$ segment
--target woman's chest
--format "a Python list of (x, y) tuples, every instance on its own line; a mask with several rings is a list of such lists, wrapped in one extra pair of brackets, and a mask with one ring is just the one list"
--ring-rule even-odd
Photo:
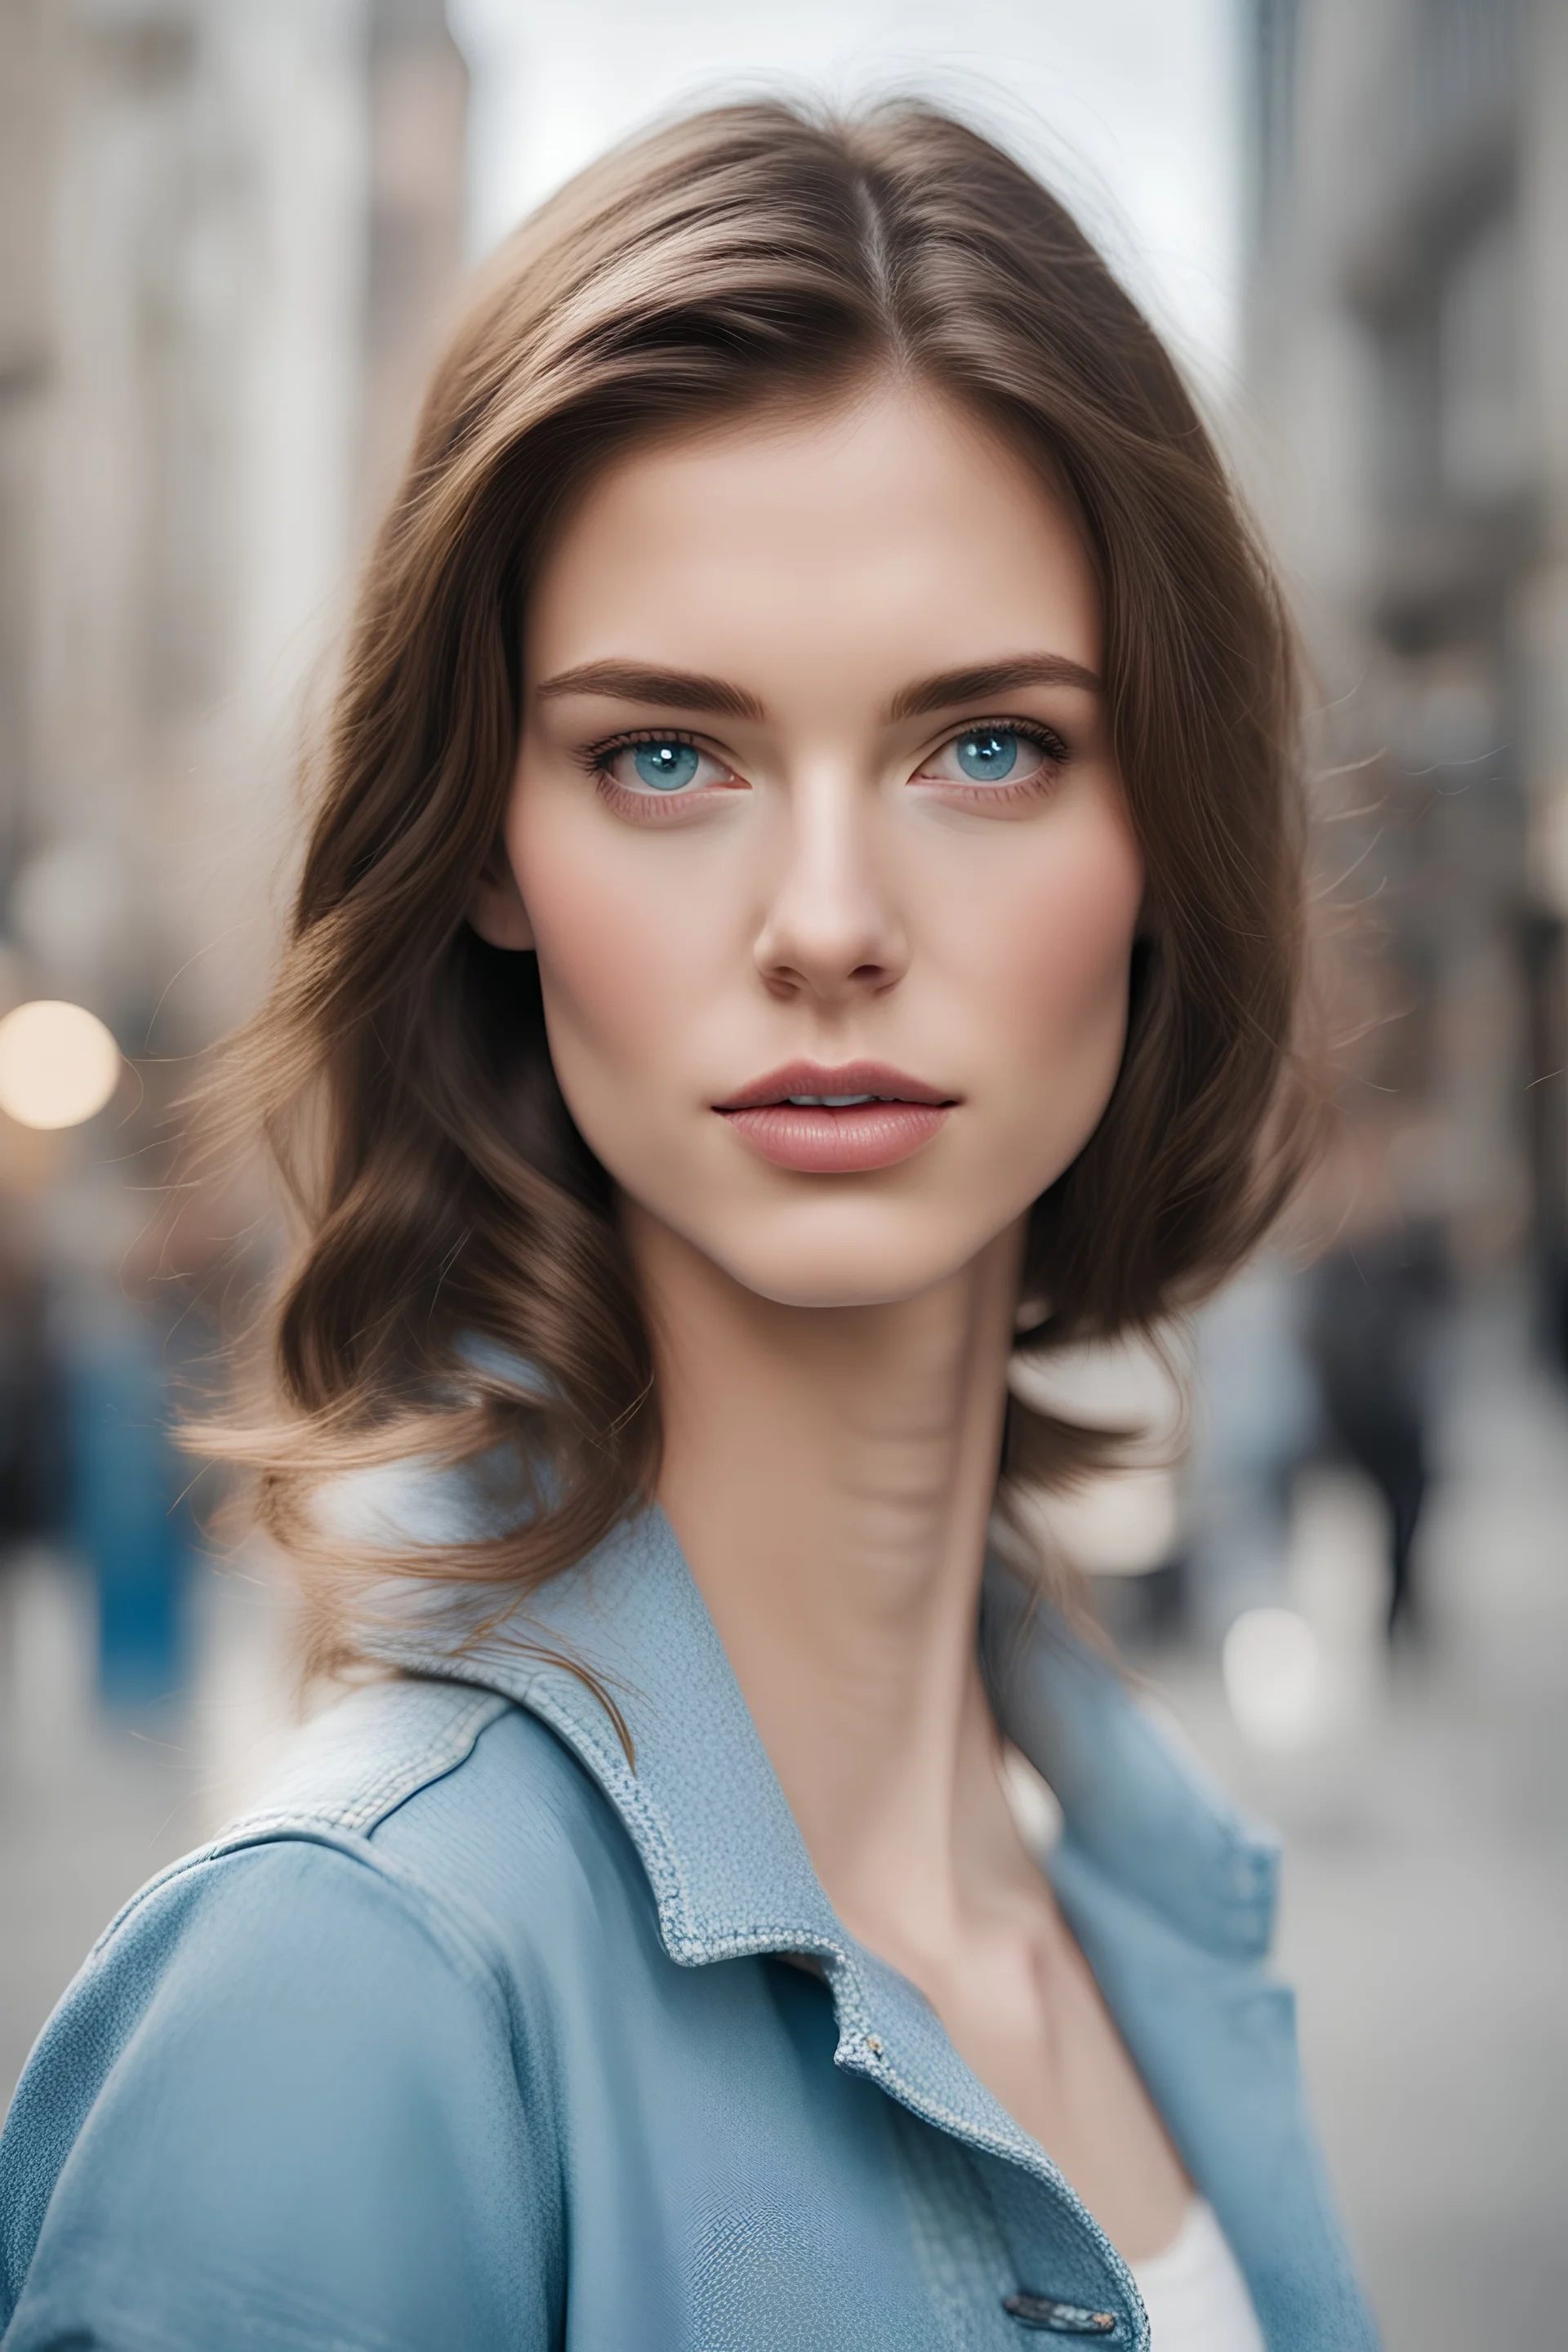
[(1058, 2190), (965, 2145), (836, 2059), (838, 2031), (826, 1987), (780, 1961), (745, 1961), (671, 1975), (654, 2019), (626, 2004), (611, 2035), (564, 2052), (571, 2127), (564, 2143), (564, 2341), (570, 2348), (623, 2341), (626, 2310), (637, 2309), (638, 2352), (711, 2352), (765, 2342), (773, 2352), (1016, 2352), (1040, 2330), (1130, 2349), (1143, 2341), (1142, 2315), (1094, 2233)]
[(1191, 2200), (1191, 2183), (1154, 2102), (1138, 2071), (1087, 1963), (1041, 1879), (1037, 1901), (987, 1937), (976, 1937), (938, 1967), (908, 1970), (934, 2009), (956, 2053), (1027, 2135), (1047, 2150), (1110, 2237), (1129, 2260), (1153, 2254), (1173, 2242)]

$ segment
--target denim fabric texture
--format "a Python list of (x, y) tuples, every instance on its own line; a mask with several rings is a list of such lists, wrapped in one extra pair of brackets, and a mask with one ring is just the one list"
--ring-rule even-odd
[[(1045, 2336), (1138, 2351), (1149, 2331), (1130, 2271), (1052, 2162), (969, 2072), (914, 1987), (847, 1936), (826, 1899), (679, 1545), (657, 1509), (628, 1524), (471, 1654), (454, 1657), (423, 1609), (383, 1644), (404, 1677), (357, 1688), (303, 1731), (265, 1806), (153, 1882), (107, 1930), (37, 2043), (0, 2139), (0, 2324), (5, 2352), (210, 2352), (217, 2346), (329, 2352), (1015, 2352)], [(1367, 2352), (1374, 2344), (1305, 2115), (1289, 1994), (1266, 1976), (1277, 1854), (1169, 1746), (1121, 1680), (994, 1567), (982, 1633), (999, 1720), (1058, 1792), (1065, 1825), (1048, 1864), (1059, 1898), (1197, 2187), (1214, 2207), (1247, 2282), (1270, 2352)], [(635, 1766), (591, 1689), (539, 1651), (564, 1648), (605, 1678), (631, 1732)]]

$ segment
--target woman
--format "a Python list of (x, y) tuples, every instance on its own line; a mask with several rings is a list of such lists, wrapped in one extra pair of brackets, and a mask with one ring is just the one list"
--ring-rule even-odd
[[(34, 2054), (4, 2140), (5, 2352), (49, 2347), (985, 2347), (1037, 2333), (1143, 2346), (1167, 2352), (1339, 2352), (1373, 2342), (1304, 2120), (1287, 1995), (1265, 1979), (1274, 1855), (1170, 1754), (1112, 1670), (1036, 1594), (1009, 1510), (1016, 1483), (1080, 1470), (1092, 1440), (1009, 1399), (1009, 1368), (1071, 1337), (1140, 1327), (1198, 1295), (1246, 1253), (1279, 1197), (1300, 897), (1287, 631), (1200, 423), (1152, 334), (1054, 200), (973, 131), (914, 108), (842, 125), (766, 105), (719, 110), (654, 136), (573, 183), (501, 252), (437, 377), (407, 477), (370, 567), (282, 977), (245, 1067), (274, 1131), (308, 1107), (307, 1234), (278, 1321), (279, 1419), (228, 1442), (258, 1473), (263, 1519), (313, 1568), (315, 1664), (358, 1667), (355, 1689), (310, 1727), (267, 1807), (145, 1890), (101, 1943)], [(1020, 1751), (1056, 1792), (1065, 1826), (1044, 1868), (1009, 1799)]]

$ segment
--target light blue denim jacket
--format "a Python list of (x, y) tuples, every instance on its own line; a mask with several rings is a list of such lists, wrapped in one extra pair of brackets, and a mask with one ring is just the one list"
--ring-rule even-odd
[[(103, 1937), (38, 2042), (0, 2139), (0, 2317), (5, 2352), (999, 2352), (1049, 2335), (1136, 2351), (1149, 2332), (1131, 2273), (1051, 2160), (967, 2070), (923, 1998), (843, 1930), (816, 1878), (715, 1633), (666, 1520), (649, 1511), (534, 1597), (527, 1622), (456, 1662), (429, 1631), (391, 1643), (412, 1678), (358, 1688), (303, 1732), (267, 1806), (151, 1883)], [(994, 1571), (983, 1631), (999, 1719), (1057, 1790), (1066, 1822), (1049, 1864), (1058, 1897), (1196, 2185), (1212, 2203), (1246, 2276), (1270, 2352), (1360, 2352), (1374, 2345), (1305, 2116), (1289, 1994), (1266, 1976), (1277, 1856), (1173, 1751), (1121, 1682)], [(607, 1678), (633, 1738), (633, 1769), (598, 1699), (536, 1647), (565, 1645)]]

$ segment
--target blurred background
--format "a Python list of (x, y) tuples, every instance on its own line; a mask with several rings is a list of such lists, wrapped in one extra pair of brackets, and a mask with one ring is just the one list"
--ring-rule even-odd
[(1041, 1511), (1046, 1533), (1088, 1565), (1106, 1622), (1214, 1769), (1286, 1835), (1285, 1965), (1299, 1982), (1306, 2062), (1351, 2226), (1394, 2352), (1559, 2341), (1568, 2280), (1568, 2033), (1560, 1983), (1568, 1917), (1568, 9), (1558, 0), (0, 0), (0, 2102), (58, 1991), (118, 1902), (254, 1789), (289, 1716), (288, 1588), (258, 1551), (210, 1559), (169, 1429), (173, 1397), (208, 1378), (219, 1310), (267, 1259), (263, 1196), (174, 1192), (173, 1114), (203, 1048), (246, 1013), (266, 973), (297, 833), (293, 758), (463, 268), (580, 162), (664, 105), (738, 89), (925, 89), (982, 115), (1072, 202), (1176, 347), (1281, 558), (1314, 660), (1312, 755), (1339, 1129), (1294, 1226), (1160, 1359), (1106, 1352), (1056, 1371), (1079, 1407), (1149, 1422), (1148, 1461), (1119, 1484)]

